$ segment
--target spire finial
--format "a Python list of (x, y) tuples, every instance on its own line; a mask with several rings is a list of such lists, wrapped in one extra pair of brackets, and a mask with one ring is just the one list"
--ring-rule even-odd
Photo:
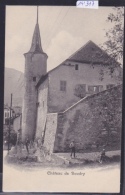
[(37, 25), (38, 23), (38, 5), (37, 7)]
[(30, 52), (37, 52), (42, 53), (43, 52), (41, 44), (40, 29), (39, 31), (38, 18), (39, 20), (38, 15), (38, 5), (37, 8), (37, 15), (35, 28), (32, 40), (31, 49), (30, 47)]

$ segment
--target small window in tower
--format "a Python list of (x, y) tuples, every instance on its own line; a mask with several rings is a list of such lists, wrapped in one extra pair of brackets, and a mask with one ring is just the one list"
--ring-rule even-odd
[(43, 108), (44, 106), (44, 100), (43, 102)]
[(60, 91), (66, 91), (66, 81), (60, 81)]
[(37, 108), (40, 104), (38, 101), (36, 104)]
[(78, 70), (78, 64), (75, 65), (75, 70)]
[(35, 82), (36, 81), (36, 77), (33, 77), (33, 81)]

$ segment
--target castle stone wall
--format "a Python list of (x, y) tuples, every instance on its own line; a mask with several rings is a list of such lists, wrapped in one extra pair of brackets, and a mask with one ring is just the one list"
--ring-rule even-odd
[(120, 85), (104, 91), (85, 98), (75, 105), (63, 112), (58, 114), (58, 123), (55, 143), (54, 152), (65, 152), (70, 150), (69, 147), (70, 141), (74, 140), (76, 144), (76, 150), (79, 151), (93, 151), (91, 150), (98, 151), (103, 145), (107, 145), (108, 150), (120, 149), (120, 144), (122, 124), (122, 85)]
[(31, 140), (33, 140), (35, 133), (36, 115), (36, 107), (37, 93), (35, 89), (35, 83), (33, 82), (32, 61), (32, 55), (30, 54), (26, 54), (25, 56), (26, 60), (25, 65), (24, 82), (24, 96), (23, 101), (22, 118), (22, 141), (25, 141), (26, 139), (27, 138)]
[(43, 53), (36, 53), (32, 55), (32, 63), (33, 67), (32, 68), (33, 76), (36, 77), (37, 81), (36, 79), (36, 82), (39, 81), (40, 77), (41, 79), (41, 76), (46, 74), (47, 72), (47, 55)]
[(57, 128), (57, 118), (58, 114), (56, 113), (49, 113), (51, 114), (47, 114), (46, 127), (45, 131), (44, 146), (49, 150), (47, 151), (53, 152), (55, 143), (55, 139)]
[(14, 119), (13, 124), (13, 130), (16, 131), (17, 134), (19, 129), (20, 130), (21, 129), (21, 125), (22, 115), (20, 115)]
[(44, 132), (46, 124), (47, 111), (48, 111), (47, 107), (48, 91), (48, 78), (40, 87), (38, 90), (38, 94), (37, 109), (37, 117), (36, 132), (36, 136), (34, 137), (41, 139), (42, 139), (42, 135)]
[[(80, 85), (85, 85), (86, 90), (85, 95), (89, 95), (89, 86), (99, 85), (103, 86), (101, 90), (106, 90), (107, 85), (111, 84), (116, 85), (121, 84), (121, 79), (119, 82), (119, 77), (115, 75), (119, 73), (118, 69), (116, 72), (116, 69), (111, 77), (110, 72), (110, 71), (108, 66), (104, 66), (97, 64), (93, 65), (85, 63), (72, 62), (68, 62), (68, 59), (67, 62), (66, 62), (58, 67), (53, 71), (49, 73), (50, 80), (49, 89), (49, 100), (48, 104), (49, 108), (48, 112), (61, 112), (68, 108), (81, 99), (80, 97), (76, 96), (76, 93), (75, 88)], [(66, 81), (66, 90), (61, 92), (60, 87), (60, 81)], [(78, 70), (75, 70), (75, 65), (77, 64), (78, 66)], [(101, 74), (103, 70), (103, 77)]]
[(30, 140), (34, 140), (35, 135), (36, 131), (36, 126), (37, 108), (37, 91), (35, 87), (37, 82), (42, 75), (46, 74), (46, 65), (47, 55), (43, 53), (30, 53), (30, 52), (25, 54), (25, 64), (24, 83), (24, 96), (23, 100), (22, 119), (22, 141), (24, 142), (27, 138)]

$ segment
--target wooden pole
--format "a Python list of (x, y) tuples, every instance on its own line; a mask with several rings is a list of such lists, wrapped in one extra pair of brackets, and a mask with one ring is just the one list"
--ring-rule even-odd
[(37, 7), (37, 25), (38, 23), (38, 5)]
[(10, 142), (10, 138), (11, 124), (11, 116), (12, 102), (12, 93), (11, 95), (11, 99), (10, 108), (10, 112), (9, 125), (9, 129), (8, 142), (8, 153), (9, 155)]

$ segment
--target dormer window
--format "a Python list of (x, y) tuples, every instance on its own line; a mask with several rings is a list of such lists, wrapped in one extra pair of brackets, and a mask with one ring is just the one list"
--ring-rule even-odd
[(75, 65), (75, 70), (78, 70), (78, 64)]
[(33, 81), (36, 82), (36, 77), (33, 77)]

